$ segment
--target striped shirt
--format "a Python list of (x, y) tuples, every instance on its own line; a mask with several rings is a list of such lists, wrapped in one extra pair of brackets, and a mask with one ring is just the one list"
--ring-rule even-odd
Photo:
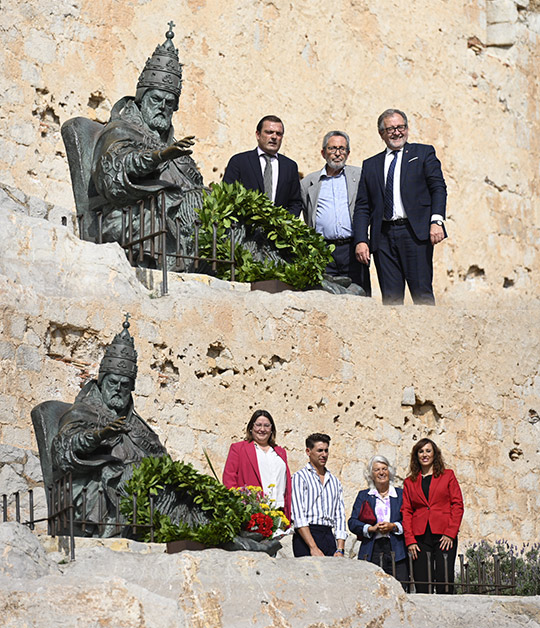
[(346, 539), (347, 535), (342, 484), (330, 471), (326, 470), (323, 484), (320, 480), (318, 474), (313, 464), (309, 463), (292, 476), (292, 517), (295, 528), (305, 527), (311, 524), (329, 526), (334, 528), (334, 532), (337, 539)]

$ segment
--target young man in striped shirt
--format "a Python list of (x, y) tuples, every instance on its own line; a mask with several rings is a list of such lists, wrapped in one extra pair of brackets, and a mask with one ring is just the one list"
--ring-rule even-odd
[(292, 518), (294, 523), (293, 550), (294, 556), (330, 556), (343, 557), (345, 542), (347, 537), (342, 485), (338, 479), (326, 468), (329, 452), (330, 436), (315, 432), (306, 438), (306, 451), (309, 461), (307, 465), (295, 473), (292, 478)]

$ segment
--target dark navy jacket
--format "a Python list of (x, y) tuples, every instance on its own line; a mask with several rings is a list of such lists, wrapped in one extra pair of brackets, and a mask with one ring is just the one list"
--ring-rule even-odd
[[(371, 560), (372, 555), (375, 535), (374, 534), (369, 538), (364, 537), (363, 529), (367, 522), (360, 521), (358, 518), (362, 505), (367, 500), (375, 514), (375, 509), (376, 499), (375, 495), (369, 495), (369, 489), (364, 489), (359, 492), (355, 501), (348, 523), (349, 530), (356, 535), (361, 542), (357, 558)], [(396, 488), (397, 498), (390, 497), (390, 518), (392, 523), (398, 522), (401, 523), (402, 518), (400, 510), (402, 505), (403, 490), (400, 488)], [(391, 545), (391, 549), (395, 552), (395, 560), (399, 561), (406, 558), (406, 549), (404, 541), (404, 534), (398, 535), (391, 533), (389, 536)]]

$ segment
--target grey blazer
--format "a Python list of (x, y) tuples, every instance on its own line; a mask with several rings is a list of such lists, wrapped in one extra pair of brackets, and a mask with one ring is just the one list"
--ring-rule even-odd
[[(316, 213), (319, 193), (320, 189), (320, 174), (321, 170), (311, 173), (302, 179), (300, 185), (304, 220), (308, 226), (315, 228)], [(345, 165), (344, 170), (347, 183), (349, 212), (352, 220), (361, 173), (361, 167)]]

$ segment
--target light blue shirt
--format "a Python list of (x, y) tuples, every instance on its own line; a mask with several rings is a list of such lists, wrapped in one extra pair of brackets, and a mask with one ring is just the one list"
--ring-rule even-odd
[(352, 237), (352, 229), (351, 218), (348, 205), (348, 197), (347, 182), (345, 174), (343, 169), (337, 176), (327, 176), (326, 167), (322, 169), (319, 178), (320, 184), (315, 223), (315, 229), (319, 233), (326, 239), (339, 239)]

